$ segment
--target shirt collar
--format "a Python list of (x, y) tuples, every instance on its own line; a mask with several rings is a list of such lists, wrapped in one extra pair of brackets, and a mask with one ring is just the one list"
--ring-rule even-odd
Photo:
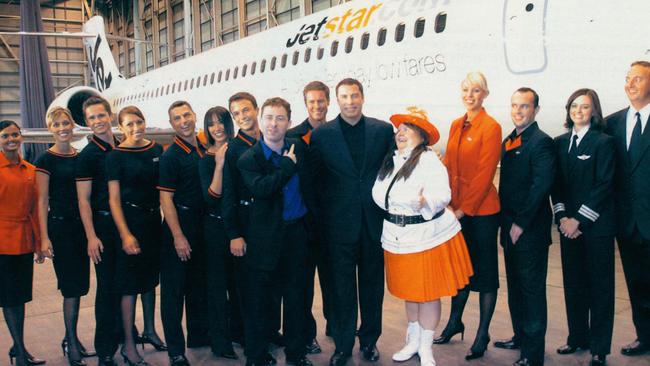
[(239, 130), (236, 137), (237, 138), (243, 141), (248, 145), (250, 146), (254, 145), (257, 140), (243, 132), (244, 131)]
[(363, 126), (363, 125), (365, 121), (365, 117), (366, 116), (362, 115), (359, 121), (355, 125), (351, 125), (344, 120), (341, 115), (340, 113), (337, 117), (337, 119), (344, 129), (345, 128), (353, 128)]
[(467, 112), (464, 116), (464, 120), (463, 118), (464, 123), (465, 125), (465, 123), (471, 126), (476, 125), (483, 119), (483, 115), (486, 114), (485, 108), (482, 107), (481, 109), (471, 121), (466, 118), (468, 117)]
[(633, 121), (636, 121), (635, 117), (634, 117), (637, 112), (640, 114), (641, 121), (643, 126), (649, 117), (650, 119), (650, 103), (637, 111), (631, 104), (628, 110), (628, 117), (632, 115)]
[[(0, 152), (0, 167), (4, 167), (8, 166), (13, 165), (13, 163), (7, 159), (4, 153)], [(24, 167), (26, 166), (26, 161), (21, 158), (20, 162), (17, 165)]]
[(578, 142), (582, 140), (589, 130), (591, 126), (590, 124), (589, 124), (576, 133), (576, 129), (572, 129), (571, 139), (573, 139), (573, 136), (578, 136)]
[(197, 140), (196, 142), (196, 146), (188, 145), (187, 142), (177, 135), (175, 135), (174, 138), (174, 144), (175, 144), (188, 154), (191, 154), (192, 150), (196, 150), (197, 154), (202, 157), (204, 155)]
[[(94, 143), (95, 144), (103, 151), (111, 151), (113, 148), (113, 146), (99, 137), (94, 134), (90, 136), (90, 142)], [(116, 147), (119, 142), (113, 137)]]
[[(269, 160), (274, 153), (277, 155), (279, 155), (278, 153), (273, 150), (261, 139), (260, 142), (260, 144), (262, 147), (263, 152), (266, 159)], [(287, 149), (286, 142), (285, 140), (284, 145), (282, 151), (288, 150)]]

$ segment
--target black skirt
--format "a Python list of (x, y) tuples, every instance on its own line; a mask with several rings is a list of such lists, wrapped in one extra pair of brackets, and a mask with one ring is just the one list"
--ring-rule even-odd
[(87, 253), (87, 243), (82, 223), (78, 217), (63, 217), (51, 215), (48, 218), (48, 234), (51, 241), (54, 253), (53, 262), (58, 283), (58, 287), (64, 298), (73, 298), (83, 296), (87, 294), (89, 290), (89, 282), (90, 260)]
[(33, 263), (33, 253), (18, 255), (0, 255), (0, 307), (14, 307), (22, 305), (32, 300)]
[(138, 241), (141, 252), (136, 255), (127, 255), (121, 247), (117, 251), (117, 266), (116, 277), (117, 291), (123, 295), (133, 295), (150, 292), (159, 284), (160, 272), (161, 223), (161, 216), (159, 210), (151, 211), (123, 205), (123, 210), (129, 229)]
[(482, 216), (464, 216), (460, 221), (463, 233), (474, 271), (474, 275), (470, 279), (470, 283), (468, 287), (471, 291), (484, 292), (491, 292), (495, 291), (499, 288), (498, 267), (498, 253), (497, 236), (499, 225), (499, 214)]

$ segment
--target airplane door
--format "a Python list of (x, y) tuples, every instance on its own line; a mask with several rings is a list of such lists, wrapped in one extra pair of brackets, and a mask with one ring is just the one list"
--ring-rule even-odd
[(547, 0), (505, 0), (503, 18), (503, 32), (505, 59), (509, 71), (515, 74), (525, 74), (543, 71), (547, 65), (547, 56), (545, 42), (545, 20)]

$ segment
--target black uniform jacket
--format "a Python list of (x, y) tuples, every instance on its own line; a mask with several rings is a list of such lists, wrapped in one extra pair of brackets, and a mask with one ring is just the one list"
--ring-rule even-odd
[(614, 137), (617, 157), (615, 184), (616, 215), (618, 219), (618, 231), (620, 235), (631, 236), (636, 225), (643, 239), (650, 240), (650, 192), (648, 188), (650, 184), (650, 129), (647, 121), (641, 140), (641, 152), (636, 161), (631, 161), (628, 154), (626, 139), (626, 119), (628, 107), (611, 115), (606, 118), (607, 127), (606, 132)]
[(241, 176), (237, 167), (237, 160), (252, 146), (256, 143), (256, 140), (240, 131), (237, 135), (229, 141), (225, 157), (225, 162), (223, 170), (223, 192), (221, 202), (222, 215), (227, 236), (230, 240), (243, 237), (244, 231), (248, 223), (248, 206), (241, 204), (240, 201), (250, 202), (252, 197), (251, 193), (241, 180)]
[(365, 148), (364, 161), (361, 171), (355, 166), (339, 123), (336, 119), (325, 124), (316, 129), (311, 136), (310, 146), (314, 155), (314, 160), (318, 170), (317, 181), (319, 185), (318, 194), (319, 211), (317, 215), (324, 228), (324, 232), (329, 242), (342, 243), (351, 243), (358, 240), (362, 225), (362, 218), (365, 218), (370, 237), (374, 241), (380, 241), (384, 211), (375, 204), (371, 196), (371, 191), (377, 176), (378, 170), (387, 152), (393, 143), (393, 129), (391, 125), (383, 121), (365, 116)]
[(549, 200), (549, 196), (554, 179), (555, 165), (555, 153), (553, 141), (548, 135), (539, 129), (537, 122), (533, 122), (530, 126), (521, 133), (521, 145), (507, 150), (508, 141), (516, 138), (515, 130), (505, 139), (502, 145), (501, 166), (499, 188), (499, 194), (501, 205), (501, 241), (503, 245), (513, 223), (515, 223), (524, 230), (523, 236), (534, 236), (536, 240), (525, 240), (514, 247), (523, 251), (531, 243), (543, 243), (547, 246), (551, 244), (552, 211)]
[(310, 141), (310, 136), (313, 129), (307, 118), (303, 122), (287, 131), (286, 137), (291, 138), (299, 138), (304, 140), (302, 141), (309, 145)]
[(592, 237), (614, 235), (616, 231), (613, 194), (613, 183), (615, 168), (614, 138), (592, 128), (584, 135), (577, 148), (577, 152), (570, 156), (568, 152), (572, 134), (568, 132), (555, 138), (557, 165), (556, 177), (552, 192), (553, 210), (556, 222), (565, 217), (573, 217), (580, 222), (580, 230), (584, 235)]
[(300, 180), (300, 187), (303, 200), (308, 210), (313, 207), (313, 193), (311, 189), (313, 185), (313, 174), (306, 159), (307, 153), (307, 147), (301, 140), (286, 138), (287, 146), (295, 145), (294, 152), (297, 159), (297, 164), (283, 156), (278, 167), (265, 157), (262, 145), (258, 142), (241, 156), (237, 163), (244, 183), (252, 194), (252, 204), (249, 211), (249, 222), (244, 235), (247, 245), (245, 259), (247, 264), (252, 267), (264, 270), (271, 270), (275, 268), (281, 255), (292, 255), (288, 253), (283, 253), (283, 211), (284, 207), (283, 188), (292, 176), (297, 172)]

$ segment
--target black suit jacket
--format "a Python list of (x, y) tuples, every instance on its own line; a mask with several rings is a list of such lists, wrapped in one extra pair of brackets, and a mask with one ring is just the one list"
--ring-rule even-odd
[(241, 156), (237, 163), (243, 182), (250, 191), (253, 197), (249, 212), (249, 224), (245, 231), (244, 237), (247, 243), (247, 248), (245, 257), (246, 263), (252, 267), (267, 270), (275, 269), (281, 255), (290, 255), (290, 253), (283, 253), (283, 211), (284, 207), (283, 188), (294, 174), (298, 173), (303, 201), (309, 210), (313, 206), (312, 181), (312, 174), (305, 158), (307, 153), (306, 146), (301, 140), (286, 138), (287, 145), (295, 144), (294, 152), (297, 159), (297, 164), (283, 156), (278, 167), (265, 157), (262, 146), (259, 141)]
[(365, 117), (365, 152), (363, 167), (359, 170), (353, 161), (339, 123), (338, 118), (321, 126), (312, 133), (310, 145), (318, 171), (317, 180), (319, 185), (318, 192), (319, 211), (318, 216), (322, 221), (325, 234), (329, 242), (342, 243), (352, 243), (357, 241), (361, 234), (362, 222), (364, 218), (372, 240), (379, 241), (382, 228), (383, 212), (374, 202), (371, 196), (371, 190), (382, 162), (393, 141), (393, 129), (391, 124), (373, 118)]
[(499, 193), (501, 205), (501, 242), (503, 246), (508, 242), (507, 237), (514, 222), (523, 229), (522, 239), (528, 237), (536, 240), (520, 240), (514, 248), (520, 250), (524, 250), (534, 243), (543, 243), (550, 246), (551, 240), (552, 212), (549, 200), (549, 196), (554, 179), (555, 165), (555, 154), (553, 140), (545, 133), (539, 129), (536, 121), (521, 133), (521, 146), (507, 151), (505, 147), (508, 140), (516, 136), (515, 130), (503, 141), (502, 148)]
[[(296, 138), (301, 139), (306, 135), (310, 133), (313, 129), (311, 125), (308, 120), (309, 119), (305, 119), (303, 122), (287, 131), (286, 137), (291, 138)], [(309, 142), (302, 140), (306, 143), (308, 143)]]
[(613, 185), (615, 165), (614, 138), (591, 128), (580, 141), (575, 155), (569, 156), (568, 151), (571, 139), (572, 133), (568, 132), (555, 138), (557, 165), (556, 177), (552, 192), (553, 210), (556, 222), (565, 217), (573, 217), (580, 222), (580, 230), (584, 235), (592, 237), (614, 235), (616, 231), (613, 194)]
[(240, 201), (251, 201), (252, 194), (243, 182), (239, 171), (237, 168), (237, 162), (240, 157), (256, 143), (255, 139), (244, 134), (240, 131), (236, 137), (232, 138), (229, 142), (225, 157), (225, 162), (223, 170), (223, 191), (221, 205), (223, 219), (227, 236), (230, 240), (242, 237), (248, 224), (248, 206), (240, 205)]
[(649, 188), (650, 184), (650, 129), (647, 121), (641, 139), (641, 153), (636, 161), (631, 161), (627, 152), (626, 131), (626, 120), (628, 107), (611, 115), (606, 118), (607, 127), (606, 132), (614, 137), (615, 142), (617, 162), (615, 184), (616, 213), (618, 220), (618, 234), (625, 236), (631, 236), (636, 225), (643, 239), (650, 240), (650, 192)]

